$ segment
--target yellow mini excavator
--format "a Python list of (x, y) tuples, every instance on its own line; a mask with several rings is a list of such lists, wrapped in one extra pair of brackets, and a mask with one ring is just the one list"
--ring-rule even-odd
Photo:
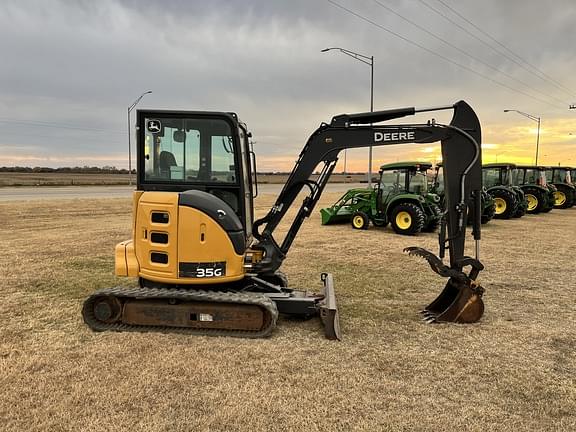
[[(479, 261), (481, 178), (480, 123), (470, 105), (460, 101), (453, 105), (422, 109), (408, 108), (334, 116), (330, 123), (324, 123), (310, 136), (274, 205), (264, 217), (255, 221), (253, 201), (257, 193), (255, 157), (250, 145), (250, 132), (233, 112), (166, 111), (139, 110), (137, 116), (137, 188), (133, 195), (132, 239), (118, 244), (115, 251), (115, 271), (117, 275), (138, 278), (138, 288), (119, 287), (99, 290), (84, 300), (83, 319), (94, 331), (174, 331), (194, 334), (263, 337), (273, 332), (279, 313), (304, 317), (321, 316), (327, 338), (340, 340), (340, 328), (332, 275), (321, 274), (322, 288), (317, 292), (289, 288), (286, 277), (279, 269), (301, 225), (313, 210), (337, 162), (339, 151), (350, 148), (440, 141), (444, 164), (446, 208), (439, 232), (440, 256), (419, 248), (406, 248), (407, 253), (425, 258), (435, 272), (449, 279), (443, 291), (423, 312), (425, 321), (475, 322), (483, 315), (482, 288), (475, 280), (483, 266)], [(451, 124), (438, 123), (385, 125), (379, 123), (421, 112), (453, 109)], [(306, 187), (308, 191), (281, 242), (273, 234), (301, 191)], [(468, 218), (473, 218), (472, 231), (476, 244), (476, 258), (463, 255)], [(449, 264), (442, 262), (447, 248), (449, 252)], [(310, 177), (315, 170), (321, 173), (315, 181)], [(386, 271), (384, 264), (373, 271)]]

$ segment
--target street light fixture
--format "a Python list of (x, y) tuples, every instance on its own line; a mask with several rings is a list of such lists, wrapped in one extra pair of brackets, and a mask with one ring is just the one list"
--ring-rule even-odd
[(536, 152), (535, 157), (535, 165), (538, 165), (538, 161), (539, 141), (540, 129), (541, 119), (540, 117), (534, 116), (524, 112), (518, 110), (512, 109), (507, 109), (503, 111), (506, 112), (515, 112), (532, 120), (536, 122), (537, 122), (538, 126), (537, 131)]
[(129, 167), (129, 185), (132, 185), (132, 178), (131, 155), (131, 112), (146, 94), (152, 93), (152, 91), (146, 91), (139, 96), (128, 108), (127, 112), (128, 116), (128, 145)]
[(576, 104), (571, 104), (569, 107), (569, 109), (576, 109)]
[[(370, 66), (371, 72), (370, 95), (370, 112), (373, 112), (374, 106), (373, 107), (374, 93), (374, 57), (372, 56), (369, 57), (346, 49), (338, 47), (333, 47), (329, 48), (321, 49), (321, 52), (327, 52), (331, 50), (336, 50), (353, 58), (361, 62)], [(369, 146), (369, 156), (368, 179), (368, 186), (370, 189), (372, 182), (372, 146)], [(345, 166), (344, 170), (346, 173), (346, 152), (345, 155)]]

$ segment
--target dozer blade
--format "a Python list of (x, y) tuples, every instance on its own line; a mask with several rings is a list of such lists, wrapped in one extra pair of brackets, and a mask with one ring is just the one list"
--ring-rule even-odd
[[(423, 319), (426, 323), (441, 322), (472, 323), (477, 322), (482, 316), (484, 312), (484, 304), (482, 298), (484, 290), (481, 286), (462, 271), (448, 267), (434, 254), (424, 249), (417, 247), (410, 247), (403, 250), (412, 256), (418, 256), (425, 259), (436, 273), (444, 277), (449, 277), (448, 282), (438, 297), (421, 311), (423, 315)], [(476, 262), (473, 264), (480, 268), (484, 268), (480, 263), (470, 258), (466, 258), (465, 262), (469, 263)]]
[(323, 324), (326, 337), (331, 340), (341, 340), (341, 335), (338, 310), (337, 307), (332, 274), (322, 272), (321, 279), (324, 285), (323, 292), (324, 300), (319, 303), (320, 317)]
[[(301, 317), (306, 319), (319, 316), (323, 325), (326, 338), (332, 340), (341, 340), (341, 334), (339, 321), (339, 317), (332, 274), (326, 273), (321, 273), (321, 279), (323, 286), (321, 292), (314, 292), (289, 288), (285, 291), (267, 294), (271, 300), (275, 303), (279, 312), (290, 316)], [(257, 283), (261, 283), (260, 279)]]

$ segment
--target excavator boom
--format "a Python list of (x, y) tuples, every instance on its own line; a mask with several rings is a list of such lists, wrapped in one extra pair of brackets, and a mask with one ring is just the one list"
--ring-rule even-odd
[[(479, 260), (482, 180), (481, 167), (481, 128), (478, 118), (470, 106), (464, 101), (458, 101), (455, 105), (420, 109), (407, 108), (367, 113), (339, 115), (333, 118), (330, 124), (323, 124), (311, 135), (278, 198), (268, 214), (254, 223), (253, 232), (258, 241), (252, 248), (262, 251), (263, 259), (254, 265), (253, 270), (259, 273), (271, 274), (279, 268), (300, 228), (305, 219), (310, 216), (324, 189), (336, 165), (340, 151), (353, 148), (414, 143), (430, 143), (440, 141), (445, 173), (446, 212), (443, 216), (439, 237), (439, 257), (424, 249), (414, 247), (404, 250), (411, 255), (419, 256), (427, 260), (433, 270), (442, 276), (449, 277), (448, 283), (438, 298), (423, 310), (426, 322), (441, 321), (475, 322), (482, 316), (484, 307), (481, 298), (484, 290), (474, 281), (483, 267)], [(411, 124), (388, 126), (373, 124), (421, 112), (436, 111), (454, 109), (452, 121), (447, 126), (431, 121), (426, 124)], [(282, 242), (278, 242), (272, 234), (298, 195), (306, 187), (310, 189)], [(467, 220), (471, 218), (476, 253), (474, 258), (464, 256)], [(321, 164), (320, 175), (316, 181), (311, 181), (310, 176), (317, 168)], [(447, 248), (450, 255), (449, 265), (445, 266), (442, 260)], [(463, 273), (463, 267), (471, 266), (470, 274)]]

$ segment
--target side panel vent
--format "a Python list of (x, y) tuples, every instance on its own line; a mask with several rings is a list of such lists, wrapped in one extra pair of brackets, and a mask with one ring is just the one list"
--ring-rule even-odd
[(150, 235), (150, 239), (152, 243), (163, 244), (167, 244), (168, 242), (168, 235), (167, 233), (155, 232), (151, 232)]
[(169, 214), (164, 212), (152, 212), (151, 215), (151, 221), (152, 223), (156, 223), (167, 224), (169, 221)]
[(151, 262), (161, 264), (168, 264), (168, 254), (159, 252), (151, 252), (150, 258)]

